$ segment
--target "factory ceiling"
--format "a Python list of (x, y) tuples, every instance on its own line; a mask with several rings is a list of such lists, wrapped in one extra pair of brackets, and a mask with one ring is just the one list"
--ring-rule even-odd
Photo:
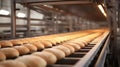
[[(102, 4), (103, 3), (102, 0), (16, 0), (16, 2), (24, 4), (28, 4), (26, 5), (33, 8), (37, 8), (36, 7), (45, 11), (46, 9), (46, 13), (48, 11), (53, 11), (60, 12), (64, 14), (72, 14), (77, 16), (82, 17), (89, 20), (94, 21), (106, 21), (106, 18), (98, 8), (98, 6), (97, 8), (98, 4)], [(43, 5), (50, 5), (53, 7), (51, 8), (50, 8)]]

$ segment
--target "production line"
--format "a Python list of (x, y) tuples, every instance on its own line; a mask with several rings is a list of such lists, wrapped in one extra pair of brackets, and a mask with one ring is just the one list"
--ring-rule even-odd
[[(15, 67), (23, 64), (25, 65), (21, 67), (27, 66), (28, 67), (34, 67), (32, 66), (39, 67), (72, 67), (77, 67), (78, 64), (82, 62), (82, 60), (94, 47), (98, 45), (98, 43), (101, 44), (101, 41), (104, 41), (107, 37), (109, 33), (108, 29), (104, 30), (103, 29), (100, 29), (96, 30), (89, 30), (80, 32), (76, 32), (52, 35), (36, 37), (28, 38), (18, 39), (2, 41), (0, 43), (1, 47), (0, 51), (1, 55), (0, 60), (1, 60), (0, 65), (3, 66), (7, 67), (8, 64), (9, 66), (10, 67)], [(40, 38), (47, 38), (42, 41)], [(59, 37), (59, 36), (63, 36), (64, 37)], [(82, 66), (78, 66), (81, 67), (84, 67)], [(61, 39), (63, 38), (64, 40)], [(12, 63), (14, 64), (9, 64)], [(30, 40), (31, 38), (31, 42)], [(23, 43), (22, 41), (23, 39)], [(98, 46), (100, 47), (102, 46)], [(33, 43), (34, 42), (36, 43)]]

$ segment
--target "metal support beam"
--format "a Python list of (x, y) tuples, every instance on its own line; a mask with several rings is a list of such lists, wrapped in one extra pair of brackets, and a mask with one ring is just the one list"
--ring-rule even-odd
[(88, 1), (59, 1), (53, 2), (55, 1), (51, 2), (41, 2), (35, 3), (31, 3), (31, 5), (47, 5), (45, 4), (50, 5), (61, 5), (74, 4), (92, 4), (92, 2)]
[(26, 1), (22, 0), (16, 0), (16, 2), (21, 3), (26, 3), (24, 2), (34, 5), (46, 4), (53, 5), (57, 5), (70, 4), (91, 4), (93, 2), (89, 1), (66, 1), (54, 0), (24, 0)]
[(72, 32), (73, 30), (73, 23), (71, 19), (72, 19), (71, 16), (67, 16), (68, 21), (66, 22), (69, 22), (69, 31)]
[(11, 38), (15, 38), (16, 36), (16, 8), (15, 10), (16, 6), (15, 0), (11, 0)]
[(57, 26), (56, 20), (57, 16), (55, 19), (55, 15), (54, 12), (52, 16), (53, 28), (53, 33), (56, 34), (57, 33), (57, 29), (55, 28), (57, 28), (56, 24)]
[[(112, 41), (110, 45), (111, 47), (111, 53), (113, 57), (112, 58), (111, 64), (112, 63), (111, 65), (113, 65), (113, 67), (119, 66), (118, 65), (120, 62), (118, 61), (119, 59), (119, 55), (120, 57), (119, 53), (120, 49), (118, 48), (120, 48), (118, 43), (117, 45), (117, 28), (118, 26), (116, 18), (117, 18), (116, 12), (117, 10), (117, 6), (118, 2), (115, 2), (118, 0), (112, 1), (114, 0), (108, 0), (110, 1), (106, 0), (105, 2), (107, 7), (108, 17), (109, 22), (110, 24), (109, 23), (111, 34), (111, 39)], [(117, 65), (117, 63), (118, 63), (118, 64)]]
[[(114, 39), (113, 37), (114, 41), (113, 39), (114, 43), (113, 46), (114, 44), (115, 56), (116, 60), (118, 61), (118, 66), (120, 67), (120, 53), (119, 55), (120, 49), (120, 47), (119, 40), (120, 42), (119, 37), (119, 32), (117, 31), (119, 24), (118, 25), (119, 19), (118, 20), (119, 16), (118, 13), (119, 15), (119, 3), (120, 5), (119, 0), (116, 0), (114, 4), (113, 2), (114, 6), (114, 13), (113, 11), (114, 15), (112, 16), (114, 20), (112, 21), (114, 22), (113, 25), (113, 33)], [(117, 57), (118, 58), (116, 58), (116, 57)]]
[(27, 8), (27, 31), (26, 36), (30, 36), (30, 16), (31, 12), (30, 14), (30, 10), (31, 9)]
[(110, 38), (110, 34), (107, 39), (101, 52), (99, 56), (97, 61), (96, 62), (95, 67), (104, 67), (105, 60), (108, 52), (109, 52), (109, 48)]
[(56, 25), (56, 33), (59, 33), (59, 25), (58, 16), (60, 15), (56, 14), (56, 19), (55, 23), (56, 21), (55, 27)]
[[(32, 3), (35, 2), (33, 3), (38, 2), (42, 2), (51, 1), (55, 1), (53, 0), (16, 0), (17, 3), (24, 3), (25, 2)], [(59, 0), (54, 0), (57, 1), (61, 1)]]
[(67, 14), (70, 15), (74, 15), (78, 16), (78, 15), (69, 11), (65, 11), (65, 12), (54, 8), (50, 8), (43, 5), (35, 5), (45, 11), (51, 12), (55, 12), (60, 13), (67, 15)]
[(118, 16), (118, 26), (120, 29), (120, 5), (119, 3), (119, 7)]

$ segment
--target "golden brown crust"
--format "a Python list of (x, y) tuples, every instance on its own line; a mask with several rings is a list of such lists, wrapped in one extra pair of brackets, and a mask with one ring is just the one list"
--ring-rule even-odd
[(0, 52), (0, 61), (6, 60), (6, 57), (4, 53)]
[(46, 67), (47, 64), (45, 60), (40, 57), (31, 55), (25, 55), (27, 56), (23, 56), (16, 59), (16, 61), (18, 61), (23, 63), (28, 67)]
[(10, 41), (13, 45), (14, 46), (23, 45), (23, 43), (19, 40), (10, 40)]
[(78, 44), (70, 43), (64, 43), (64, 45), (69, 45), (73, 47), (74, 49), (75, 47), (75, 51), (77, 51), (81, 49), (81, 48)]
[(31, 44), (24, 44), (23, 46), (27, 47), (30, 51), (30, 52), (34, 52), (37, 51), (37, 47)]
[(69, 45), (64, 45), (64, 44), (62, 45), (70, 49), (71, 53), (74, 53), (75, 52), (75, 48), (73, 48), (73, 47)]
[(43, 44), (38, 41), (37, 41), (33, 43), (32, 44), (37, 47), (37, 50), (40, 50), (45, 48)]
[(55, 55), (49, 52), (36, 52), (31, 55), (33, 55), (38, 56), (44, 59), (47, 63), (48, 64), (50, 65), (56, 63), (57, 59)]
[(12, 47), (14, 45), (9, 41), (0, 41), (1, 48), (2, 47)]
[(14, 58), (19, 56), (19, 52), (14, 48), (2, 48), (1, 50), (0, 48), (0, 53), (1, 51), (4, 55), (5, 53), (6, 58)]
[(70, 49), (62, 45), (57, 46), (53, 47), (54, 48), (62, 50), (65, 54), (67, 56), (71, 54)]
[(65, 57), (65, 53), (62, 51), (58, 49), (52, 48), (47, 49), (43, 50), (43, 51), (52, 53), (53, 54), (57, 57), (58, 60), (64, 58)]
[(29, 53), (30, 51), (27, 47), (23, 46), (16, 46), (14, 47), (17, 51), (18, 49), (19, 54), (22, 55)]
[(28, 67), (23, 63), (18, 61), (12, 60), (8, 60), (0, 62), (0, 67)]
[(41, 43), (46, 47), (52, 47), (52, 43), (46, 40), (40, 40)]
[(29, 43), (25, 38), (23, 39), (18, 39), (24, 44)]

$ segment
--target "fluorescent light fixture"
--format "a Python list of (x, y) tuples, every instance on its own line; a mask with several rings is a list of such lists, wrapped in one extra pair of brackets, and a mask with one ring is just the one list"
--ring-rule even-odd
[(9, 15), (9, 11), (1, 9), (0, 11), (0, 15)]
[(105, 17), (107, 16), (102, 6), (103, 5), (98, 5), (98, 7)]
[(53, 8), (53, 6), (49, 5), (43, 5), (50, 8)]
[(21, 13), (17, 13), (17, 17), (26, 17), (26, 14), (19, 12)]

